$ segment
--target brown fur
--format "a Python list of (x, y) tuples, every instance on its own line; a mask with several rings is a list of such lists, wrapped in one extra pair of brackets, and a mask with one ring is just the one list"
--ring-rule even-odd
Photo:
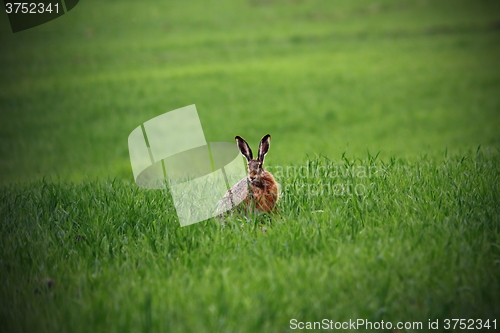
[(239, 149), (242, 155), (246, 157), (247, 161), (248, 176), (239, 182), (228, 191), (222, 200), (218, 203), (218, 212), (222, 208), (233, 202), (233, 196), (240, 198), (245, 198), (241, 206), (232, 208), (238, 211), (242, 211), (247, 214), (254, 212), (265, 212), (270, 214), (278, 212), (277, 205), (279, 198), (279, 186), (272, 174), (263, 168), (264, 158), (268, 151), (270, 146), (270, 135), (267, 135), (262, 138), (259, 147), (258, 157), (254, 160), (252, 152), (247, 142), (242, 138), (238, 136), (235, 137)]
[(251, 196), (249, 195), (245, 201), (247, 207), (252, 208), (260, 212), (275, 213), (277, 212), (277, 204), (279, 197), (279, 188), (272, 174), (264, 170), (259, 176), (261, 181), (257, 182), (249, 181), (250, 186)]

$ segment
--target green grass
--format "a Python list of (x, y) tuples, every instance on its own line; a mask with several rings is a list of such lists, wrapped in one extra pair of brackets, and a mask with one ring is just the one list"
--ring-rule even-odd
[[(203, 332), (288, 332), (292, 318), (302, 321), (365, 319), (376, 321), (417, 321), (440, 320), (440, 332), (445, 318), (500, 319), (500, 208), (500, 65), (500, 2), (491, 0), (397, 1), (244, 0), (199, 1), (85, 1), (81, 2), (64, 17), (13, 35), (4, 14), (0, 21), (0, 332), (121, 332), (134, 331)], [(282, 184), (281, 214), (266, 223), (267, 232), (262, 232), (259, 218), (232, 217), (225, 228), (212, 220), (181, 228), (167, 192), (139, 189), (133, 182), (127, 144), (129, 132), (144, 122), (162, 113), (196, 103), (207, 142), (231, 141), (240, 134), (254, 147), (266, 132), (274, 139), (265, 163)]]
[[(259, 218), (248, 219), (232, 216), (225, 227), (212, 220), (181, 228), (174, 216), (174, 209), (168, 193), (141, 189), (118, 180), (92, 182), (77, 184), (38, 182), (28, 187), (7, 187), (1, 193), (2, 205), (0, 231), (2, 235), (0, 296), (4, 301), (0, 307), (2, 331), (27, 331), (117, 332), (140, 331), (200, 332), (289, 332), (290, 320), (309, 321), (363, 319), (388, 322), (441, 320), (451, 318), (500, 319), (500, 292), (499, 173), (500, 157), (498, 152), (480, 152), (434, 159), (423, 157), (410, 161), (397, 158), (386, 162), (371, 158), (334, 162), (322, 157), (308, 160), (278, 177), (284, 187), (280, 208), (283, 214), (266, 223), (267, 232), (261, 231)], [(347, 191), (353, 183), (357, 191)]]

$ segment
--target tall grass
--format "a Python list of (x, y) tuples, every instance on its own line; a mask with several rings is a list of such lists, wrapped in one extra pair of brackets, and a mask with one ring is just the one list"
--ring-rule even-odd
[[(278, 166), (271, 168), (282, 185), (281, 214), (269, 220), (259, 217), (249, 219), (239, 216), (230, 217), (225, 227), (212, 220), (181, 228), (168, 193), (154, 190), (143, 190), (119, 180), (97, 181), (79, 184), (41, 181), (22, 187), (4, 187), (1, 193), (0, 254), (2, 270), (0, 277), (0, 327), (2, 331), (73, 332), (120, 332), (147, 331), (192, 332), (290, 332), (290, 320), (307, 321), (363, 319), (374, 321), (421, 321), (425, 328), (429, 320), (452, 318), (499, 319), (500, 201), (499, 152), (480, 151), (461, 155), (381, 160), (374, 156), (359, 159), (315, 157), (282, 172)], [(350, 184), (357, 184), (357, 191), (349, 191)]]

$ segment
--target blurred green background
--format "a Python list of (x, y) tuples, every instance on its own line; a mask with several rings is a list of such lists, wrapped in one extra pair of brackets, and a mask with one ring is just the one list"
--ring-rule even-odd
[(479, 145), (497, 150), (500, 146), (500, 2), (481, 0), (405, 1), (399, 0), (359, 1), (282, 0), (160, 1), (81, 1), (74, 9), (60, 18), (32, 29), (13, 34), (5, 14), (0, 15), (0, 183), (22, 182), (44, 177), (77, 181), (99, 178), (118, 178), (133, 181), (126, 138), (133, 129), (152, 117), (191, 104), (196, 104), (208, 142), (232, 141), (235, 135), (243, 135), (254, 147), (264, 134), (270, 133), (274, 139), (267, 161), (270, 165), (300, 164), (306, 157), (321, 154), (339, 160), (342, 153), (356, 157), (380, 152), (381, 158), (432, 155), (476, 149)]

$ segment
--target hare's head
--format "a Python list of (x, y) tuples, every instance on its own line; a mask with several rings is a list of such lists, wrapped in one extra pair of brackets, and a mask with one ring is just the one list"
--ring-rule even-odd
[(238, 147), (243, 156), (247, 159), (248, 177), (249, 181), (253, 184), (259, 184), (262, 182), (262, 178), (265, 172), (263, 168), (264, 158), (268, 151), (270, 146), (270, 135), (268, 134), (261, 139), (259, 146), (258, 155), (257, 159), (253, 158), (252, 150), (250, 148), (248, 144), (242, 137), (238, 136), (235, 137)]

